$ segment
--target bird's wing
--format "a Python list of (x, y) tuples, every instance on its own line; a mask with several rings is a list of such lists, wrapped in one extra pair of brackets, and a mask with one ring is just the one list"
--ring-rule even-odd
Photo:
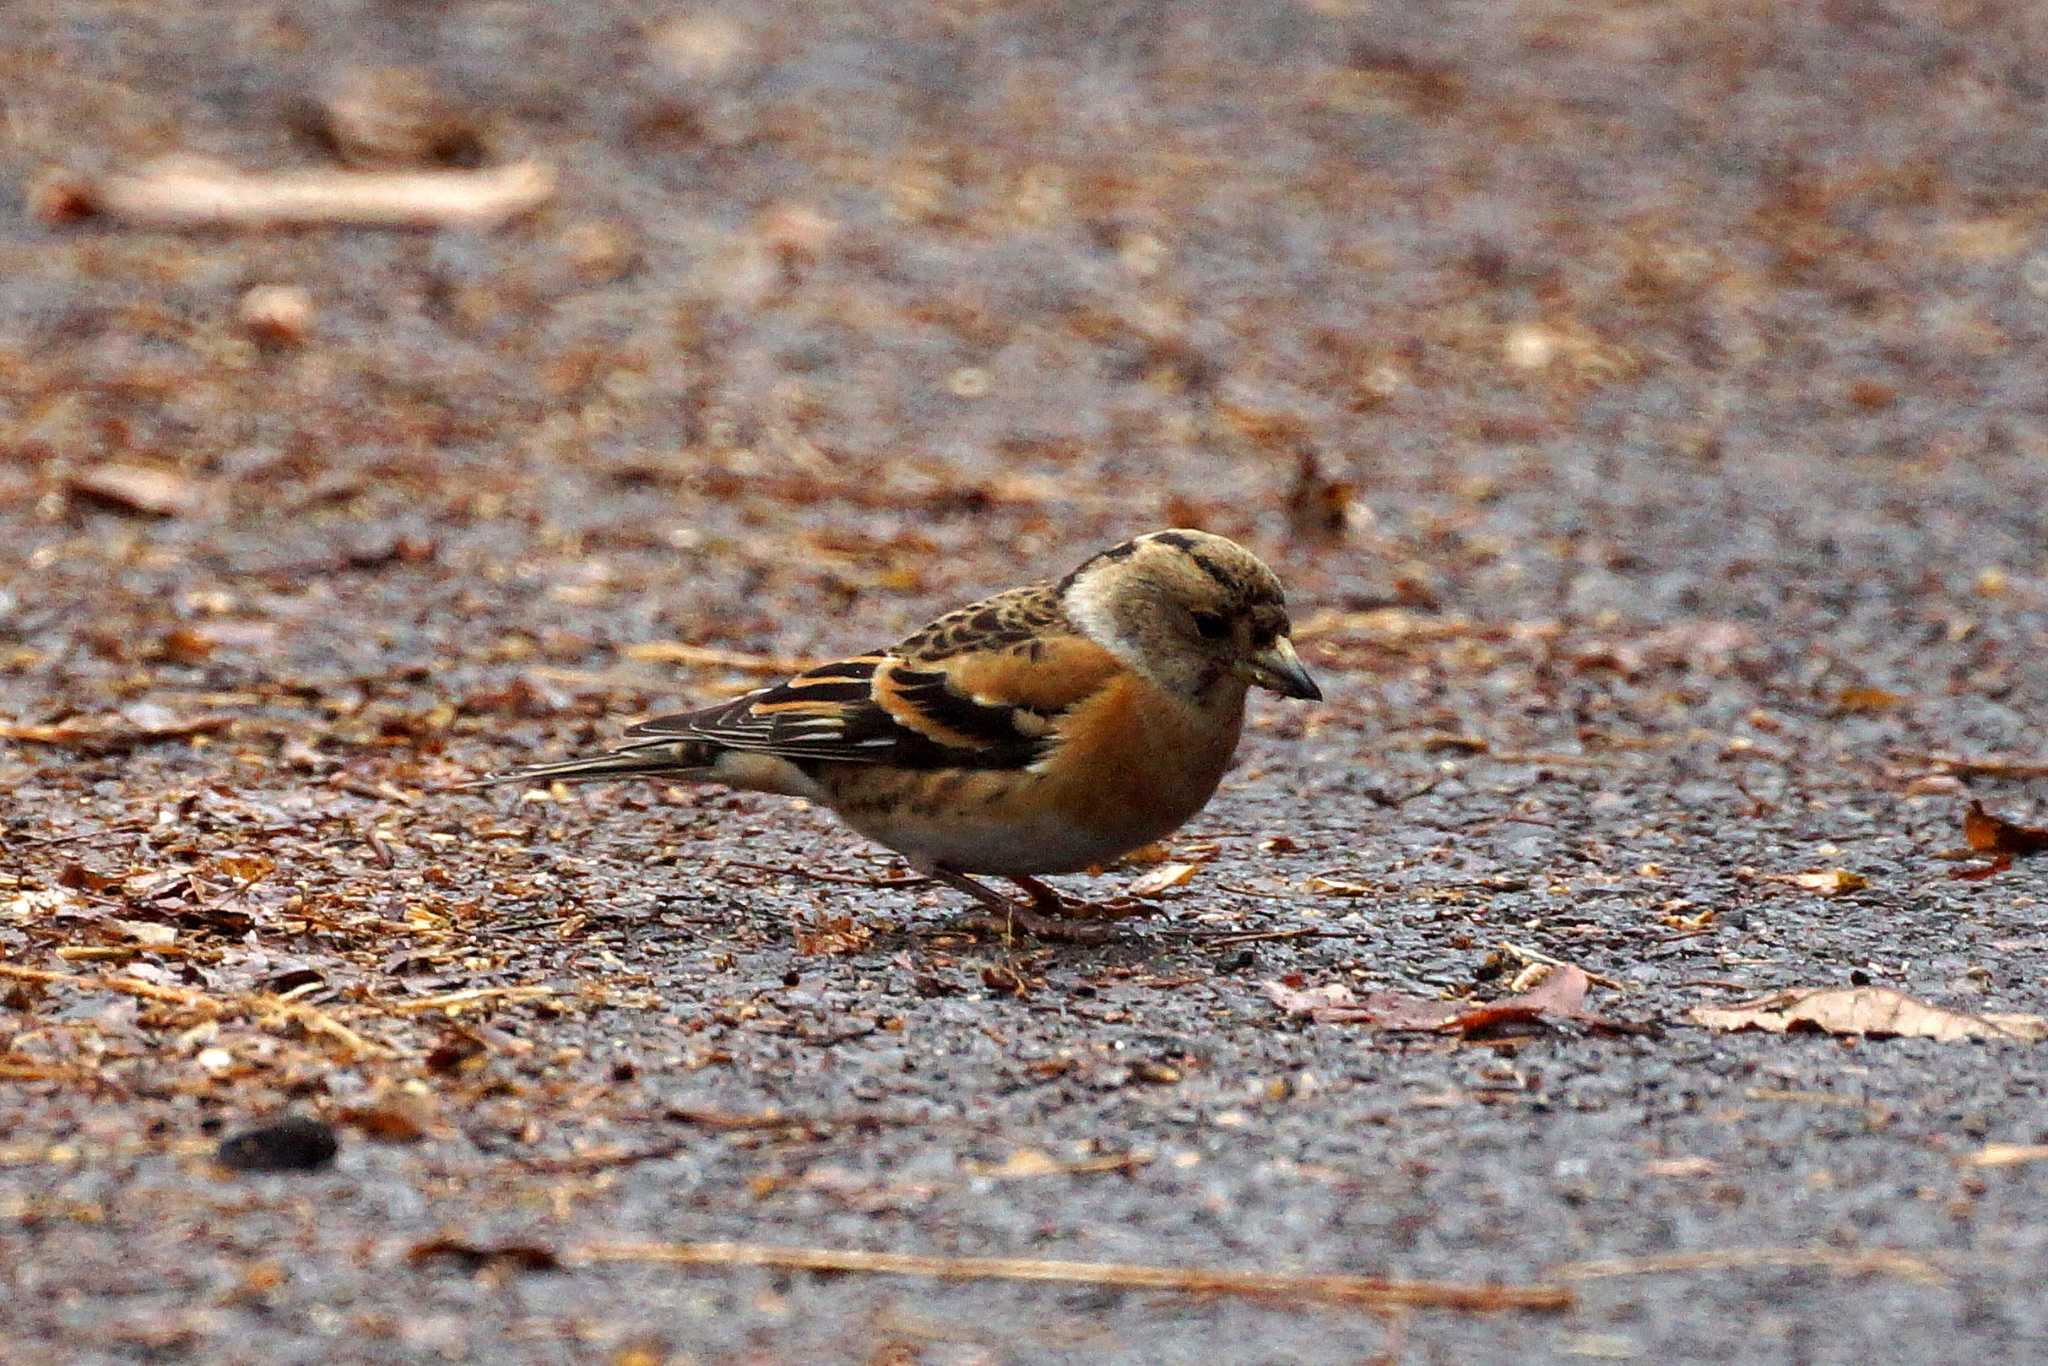
[(634, 742), (697, 740), (725, 749), (769, 754), (795, 761), (856, 762), (914, 768), (1022, 768), (1038, 760), (1059, 716), (1102, 689), (1125, 668), (1113, 656), (1066, 625), (1055, 604), (1047, 615), (1046, 589), (1015, 590), (949, 614), (887, 652), (858, 656), (820, 666), (778, 684), (703, 710), (645, 721), (628, 731)]

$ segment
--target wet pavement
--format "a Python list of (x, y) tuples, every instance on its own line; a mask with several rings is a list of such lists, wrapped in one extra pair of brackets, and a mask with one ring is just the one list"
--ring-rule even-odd
[[(2048, 417), (2039, 383), (2048, 310), (2047, 33), (2032, 8), (1519, 4), (567, 7), (477, 4), (170, 5), (69, 0), (0, 17), (0, 583), (0, 1277), (10, 1360), (1219, 1361), (2030, 1361), (2048, 1329), (2044, 1064), (2038, 1044), (1710, 1031), (1689, 1014), (1787, 988), (1890, 987), (1957, 1012), (2048, 1013), (2043, 866), (1957, 859), (1967, 804), (2048, 825)], [(478, 795), (443, 790), (473, 774), (600, 744), (649, 711), (730, 694), (791, 661), (882, 644), (957, 602), (1174, 523), (1244, 538), (1283, 574), (1324, 706), (1262, 701), (1219, 798), (1157, 857), (1196, 866), (1106, 947), (1009, 945), (953, 927), (961, 906), (813, 810), (665, 784)], [(551, 163), (562, 190), (539, 215), (492, 232), (166, 232), (36, 217), (51, 167), (94, 174), (176, 151), (262, 171), (329, 164), (306, 115), (345, 64), (418, 66), (485, 160)], [(622, 1245), (700, 1241), (1561, 1286), (1569, 1310), (1486, 1313), (618, 1260)], [(1487, 1001), (1554, 959), (1591, 974), (1589, 1008), (1640, 1033), (1538, 1019), (1476, 1033), (1391, 1033), (1284, 1014), (1265, 984)], [(290, 1113), (330, 1125), (338, 1155), (305, 1173), (224, 1169), (219, 1140)], [(271, 283), (308, 291), (304, 335), (251, 336), (240, 302)], [(1064, 884), (1113, 896), (1160, 862)]]

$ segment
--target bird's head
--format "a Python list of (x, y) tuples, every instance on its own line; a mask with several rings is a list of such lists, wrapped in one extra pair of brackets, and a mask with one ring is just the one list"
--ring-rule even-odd
[(1257, 685), (1290, 697), (1319, 701), (1323, 695), (1294, 650), (1282, 586), (1273, 571), (1249, 551), (1229, 539), (1200, 531), (1177, 529), (1145, 534), (1099, 553), (1074, 570), (1060, 585), (1062, 608), (1083, 633), (1165, 688), (1198, 703), (1241, 698), (1246, 686)]

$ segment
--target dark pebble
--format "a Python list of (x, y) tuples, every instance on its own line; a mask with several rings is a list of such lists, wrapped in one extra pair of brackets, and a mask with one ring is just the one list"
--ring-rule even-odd
[(312, 1119), (295, 1117), (232, 1135), (220, 1144), (216, 1158), (222, 1165), (236, 1171), (306, 1171), (318, 1169), (332, 1162), (337, 1154), (339, 1145), (335, 1132), (328, 1124)]

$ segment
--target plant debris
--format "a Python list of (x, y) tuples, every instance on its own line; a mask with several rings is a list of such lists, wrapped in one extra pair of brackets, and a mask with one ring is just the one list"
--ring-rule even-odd
[(875, 1274), (976, 1281), (1014, 1281), (1092, 1286), (1101, 1289), (1168, 1291), (1202, 1295), (1234, 1295), (1381, 1309), (1422, 1307), (1473, 1312), (1531, 1311), (1556, 1312), (1572, 1308), (1573, 1296), (1561, 1287), (1542, 1285), (1464, 1284), (1436, 1281), (1407, 1281), (1349, 1274), (1248, 1271), (1118, 1263), (1089, 1263), (1025, 1258), (945, 1256), (816, 1247), (777, 1246), (730, 1242), (593, 1244), (574, 1250), (573, 1261), (592, 1264), (626, 1262), (695, 1267), (762, 1267), (848, 1274)]
[(2048, 1037), (2048, 1018), (2028, 1013), (1968, 1014), (1932, 1005), (1889, 988), (1869, 987), (1795, 989), (1728, 1006), (1698, 1007), (1689, 1012), (1692, 1020), (1715, 1030), (1734, 1031), (1752, 1029), (1778, 1033), (1808, 1031), (1851, 1036), (1927, 1038), (1945, 1042), (1986, 1039), (2033, 1043)]
[(534, 1244), (513, 1243), (482, 1245), (444, 1236), (417, 1243), (407, 1250), (406, 1261), (416, 1268), (439, 1262), (451, 1262), (461, 1269), (474, 1274), (505, 1272), (531, 1273), (562, 1270), (560, 1259), (551, 1250)]
[(196, 511), (200, 504), (200, 488), (192, 479), (176, 469), (116, 462), (97, 463), (70, 476), (69, 487), (76, 495), (118, 510), (165, 517), (185, 515)]
[(233, 717), (222, 714), (179, 716), (154, 703), (136, 703), (117, 713), (74, 717), (48, 724), (0, 723), (0, 738), (42, 745), (72, 747), (103, 754), (116, 753), (142, 744), (219, 733), (233, 725)]
[(1474, 1034), (1510, 1024), (1569, 1023), (1609, 1032), (1641, 1032), (1642, 1026), (1616, 1021), (1586, 1010), (1584, 1002), (1591, 981), (1583, 969), (1569, 965), (1533, 968), (1534, 984), (1506, 998), (1482, 1003), (1434, 1000), (1391, 992), (1355, 993), (1342, 983), (1301, 990), (1273, 980), (1262, 984), (1269, 998), (1287, 1014), (1307, 1017), (1319, 1023), (1369, 1025), (1384, 1031)]
[(2048, 829), (2023, 826), (1992, 814), (1978, 801), (1972, 801), (1964, 813), (1963, 828), (1967, 849), (1970, 853), (1988, 857), (1989, 863), (1975, 868), (1958, 870), (1954, 876), (1968, 880), (1982, 880), (2010, 868), (2015, 859), (2034, 855), (2048, 850)]
[(530, 161), (477, 170), (322, 171), (267, 174), (240, 171), (192, 158), (177, 158), (127, 173), (45, 182), (38, 196), (38, 210), (46, 222), (61, 223), (82, 218), (105, 217), (139, 225), (180, 228), (219, 227), (249, 229), (342, 224), (371, 227), (491, 229), (535, 211), (554, 196), (557, 178), (552, 168)]

